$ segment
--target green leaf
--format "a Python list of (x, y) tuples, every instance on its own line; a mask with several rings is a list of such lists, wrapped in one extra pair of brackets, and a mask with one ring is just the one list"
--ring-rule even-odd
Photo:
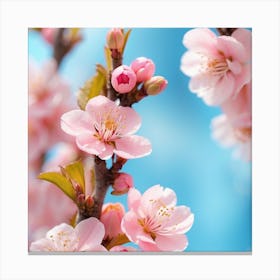
[(105, 58), (108, 72), (109, 71), (113, 70), (112, 69), (112, 60), (111, 53), (110, 49), (106, 46), (104, 48)]
[(54, 184), (60, 189), (71, 199), (75, 202), (75, 191), (72, 185), (68, 179), (61, 174), (57, 172), (47, 172), (39, 174), (38, 178), (52, 183)]
[(123, 55), (127, 42), (129, 37), (132, 30), (133, 29), (128, 29), (128, 31), (124, 33), (124, 42), (123, 47), (121, 52)]
[(83, 110), (84, 110), (88, 101), (92, 98), (102, 93), (106, 84), (107, 71), (106, 70), (102, 65), (98, 64), (96, 66), (96, 73), (93, 77), (86, 81), (84, 86), (79, 90), (77, 97), (79, 107)]
[(85, 193), (85, 185), (84, 170), (83, 163), (82, 165), (81, 161), (76, 161), (64, 167), (64, 172), (66, 172), (70, 179), (76, 182), (82, 189), (83, 193)]

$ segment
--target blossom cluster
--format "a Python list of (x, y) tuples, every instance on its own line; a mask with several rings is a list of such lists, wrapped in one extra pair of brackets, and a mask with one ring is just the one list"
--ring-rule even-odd
[[(157, 95), (165, 89), (168, 83), (164, 77), (155, 75), (155, 65), (151, 58), (137, 57), (129, 66), (122, 63), (122, 59), (129, 32), (125, 33), (123, 29), (113, 28), (107, 33), (105, 49), (108, 55), (106, 68), (98, 64), (97, 72), (81, 90), (78, 94), (78, 109), (71, 103), (70, 90), (63, 84), (58, 72), (62, 59), (81, 38), (74, 28), (68, 30), (44, 28), (40, 30), (42, 36), (54, 49), (54, 59), (50, 64), (52, 68), (46, 68), (40, 77), (36, 78), (37, 72), (30, 74), (29, 102), (29, 151), (30, 167), (34, 166), (29, 181), (29, 251), (60, 251), (64, 252), (93, 251), (127, 252), (134, 251), (184, 251), (188, 245), (186, 234), (190, 229), (194, 221), (194, 216), (189, 207), (181, 205), (177, 206), (177, 198), (174, 190), (157, 185), (152, 186), (142, 194), (135, 188), (133, 176), (120, 170), (128, 160), (148, 156), (152, 151), (152, 144), (147, 138), (135, 134), (139, 129), (142, 123), (140, 115), (132, 108), (133, 104), (151, 95)], [(103, 203), (110, 186), (112, 190), (111, 195), (127, 195), (128, 211), (122, 203)], [(52, 156), (51, 160), (45, 161), (48, 148), (61, 141), (63, 146)], [(134, 243), (135, 247), (123, 245), (130, 242)], [(33, 177), (36, 172), (40, 173), (37, 178)], [(59, 188), (53, 188), (52, 183)]]
[(236, 29), (230, 36), (223, 35), (218, 36), (208, 28), (195, 28), (186, 33), (183, 39), (183, 44), (189, 50), (182, 56), (181, 63), (181, 69), (184, 74), (190, 77), (189, 89), (204, 101), (206, 105), (213, 106), (219, 106), (224, 114), (217, 117), (212, 120), (212, 136), (216, 139), (223, 145), (227, 147), (236, 147), (235, 154), (240, 157), (248, 161), (251, 160), (251, 139), (252, 133), (251, 90), (251, 31), (241, 28)]

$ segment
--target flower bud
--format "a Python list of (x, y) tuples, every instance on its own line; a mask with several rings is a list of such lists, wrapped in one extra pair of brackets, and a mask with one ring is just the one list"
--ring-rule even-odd
[(120, 173), (116, 179), (114, 181), (113, 186), (114, 192), (113, 190), (112, 194), (119, 195), (127, 193), (129, 189), (133, 187), (133, 180), (132, 176), (126, 173)]
[(47, 42), (52, 45), (54, 44), (55, 37), (58, 30), (56, 29), (58, 28), (42, 28), (41, 32), (42, 36), (46, 42)]
[(87, 196), (85, 202), (85, 203), (87, 207), (88, 208), (92, 208), (94, 204), (94, 201), (92, 197), (91, 196)]
[(115, 90), (119, 93), (127, 93), (131, 91), (134, 87), (136, 84), (136, 75), (132, 69), (128, 66), (124, 65), (122, 65), (113, 70), (111, 80), (112, 85)]
[(106, 41), (107, 39), (107, 45), (109, 48), (110, 49), (114, 49), (121, 50), (123, 46), (124, 42), (124, 35), (121, 29), (119, 28), (112, 28), (107, 34)]
[(121, 226), (121, 222), (125, 212), (124, 206), (120, 203), (108, 203), (103, 205), (100, 220), (104, 225), (105, 229), (105, 234), (104, 239), (108, 238), (110, 239), (122, 233)]
[(166, 87), (168, 83), (166, 79), (164, 77), (160, 76), (155, 76), (153, 77), (144, 83), (144, 87), (148, 95), (156, 95), (163, 91)]
[(137, 77), (137, 81), (140, 82), (144, 82), (148, 80), (154, 75), (155, 69), (155, 65), (152, 60), (145, 57), (139, 57), (132, 62), (131, 67), (132, 69), (135, 73)]

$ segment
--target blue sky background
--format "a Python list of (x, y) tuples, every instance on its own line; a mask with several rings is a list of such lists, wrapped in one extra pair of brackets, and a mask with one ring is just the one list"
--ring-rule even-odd
[[(146, 98), (139, 103), (134, 105), (134, 109), (142, 116), (142, 125), (137, 134), (147, 138), (152, 142), (153, 151), (151, 155), (140, 159), (129, 160), (122, 170), (132, 175), (136, 186), (142, 193), (150, 187), (156, 184), (171, 188), (176, 192), (179, 205), (186, 205), (190, 207), (195, 216), (194, 225), (187, 234), (189, 241), (188, 252), (243, 252), (252, 250), (252, 213), (251, 164), (232, 158), (232, 150), (223, 148), (211, 138), (210, 122), (212, 118), (220, 114), (220, 109), (216, 107), (209, 107), (200, 99), (188, 89), (189, 78), (180, 71), (180, 59), (186, 50), (182, 43), (183, 36), (190, 28), (134, 28), (127, 44), (124, 56), (123, 63), (129, 65), (136, 57), (145, 56), (152, 59), (156, 66), (155, 75), (164, 76), (168, 81), (168, 86), (162, 94)], [(69, 82), (74, 94), (94, 72), (96, 62), (105, 65), (103, 50), (108, 29), (95, 28), (97, 29), (83, 29), (83, 41), (76, 46), (63, 60), (60, 70), (61, 75)], [(51, 57), (51, 47), (41, 38), (39, 32), (29, 31), (29, 59), (41, 64)], [(105, 202), (115, 202), (120, 201), (126, 205), (126, 196), (112, 196), (108, 194)]]

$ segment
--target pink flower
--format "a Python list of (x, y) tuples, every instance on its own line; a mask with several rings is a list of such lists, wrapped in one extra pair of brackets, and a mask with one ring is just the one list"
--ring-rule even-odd
[(252, 122), (251, 99), (251, 82), (242, 88), (240, 92), (236, 97), (231, 99), (227, 101), (222, 104), (222, 109), (224, 114), (217, 117), (212, 120), (212, 135), (214, 139), (221, 143), (225, 147), (235, 147), (234, 156), (238, 158), (241, 158), (247, 161), (251, 161)]
[(122, 204), (118, 203), (108, 203), (104, 205), (103, 204), (102, 211), (100, 221), (104, 224), (105, 228), (105, 237), (103, 238), (108, 238), (110, 239), (122, 233), (121, 226), (121, 222), (123, 217), (125, 213), (125, 210)]
[(131, 67), (132, 69), (135, 73), (137, 77), (137, 81), (140, 82), (144, 82), (151, 78), (154, 74), (155, 70), (155, 65), (152, 60), (145, 57), (139, 57), (132, 62)]
[(168, 82), (164, 77), (160, 76), (155, 76), (145, 82), (144, 85), (145, 90), (148, 95), (156, 95), (162, 92), (166, 87), (168, 83)]
[[(222, 146), (227, 147), (235, 147), (234, 153), (234, 157), (243, 159), (246, 161), (251, 161), (252, 135), (252, 129), (251, 125), (235, 126), (234, 125), (227, 116), (223, 114), (213, 119), (211, 124), (212, 128), (212, 134), (213, 138), (219, 142)], [(241, 123), (242, 119), (237, 118), (235, 123)]]
[(65, 252), (88, 251), (107, 251), (101, 244), (104, 234), (104, 226), (98, 219), (94, 218), (89, 218), (82, 221), (74, 228), (67, 224), (63, 223), (53, 228), (47, 232), (46, 237), (31, 243), (30, 247), (30, 251), (61, 251)]
[(128, 200), (129, 212), (126, 213), (122, 221), (122, 229), (123, 231), (131, 241), (139, 245), (139, 247), (145, 251), (182, 251), (187, 247), (188, 243), (185, 233), (191, 228), (194, 220), (194, 216), (188, 207), (184, 206), (176, 206), (177, 197), (174, 191), (168, 188), (164, 188), (159, 185), (155, 185), (149, 189), (141, 196), (140, 192), (133, 188), (128, 191)]
[(136, 75), (134, 72), (130, 67), (125, 65), (122, 65), (113, 70), (111, 79), (111, 83), (114, 89), (119, 93), (127, 93), (129, 92), (135, 87), (137, 78), (136, 79)]
[(113, 194), (123, 194), (127, 193), (129, 189), (133, 187), (133, 185), (134, 185), (132, 176), (126, 173), (120, 173), (116, 179), (114, 181), (113, 186), (113, 190), (114, 188)]
[(183, 56), (181, 62), (181, 69), (184, 74), (191, 77), (189, 85), (190, 90), (195, 93), (204, 100), (207, 105), (219, 105), (228, 99), (237, 95), (243, 86), (251, 80), (251, 32), (245, 29), (238, 29), (233, 32), (232, 36), (216, 36), (211, 30), (204, 28), (198, 28), (190, 31), (185, 34), (183, 41), (184, 46), (189, 49)]
[(123, 158), (128, 159), (142, 157), (151, 153), (151, 143), (146, 139), (136, 135), (130, 135), (138, 130), (141, 124), (141, 120), (140, 117), (132, 108), (119, 106), (114, 102), (103, 96), (98, 96), (93, 98), (87, 103), (85, 111), (79, 110), (74, 110), (64, 114), (61, 118), (61, 128), (67, 133), (76, 137), (76, 143), (79, 148), (87, 153), (96, 155), (105, 160), (110, 158), (114, 153)]

